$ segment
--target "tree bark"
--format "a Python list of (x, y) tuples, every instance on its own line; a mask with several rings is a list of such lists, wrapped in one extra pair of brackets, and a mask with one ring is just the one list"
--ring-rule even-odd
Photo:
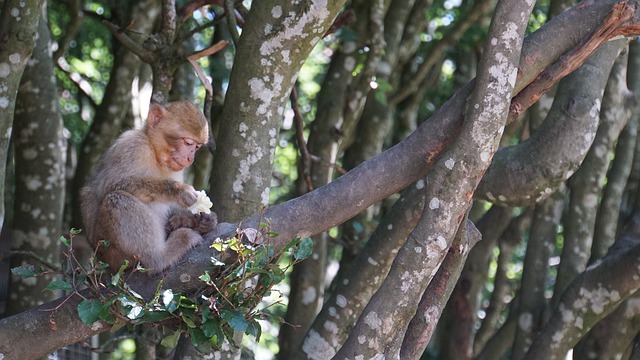
[[(3, 0), (0, 12), (0, 146), (0, 184), (4, 184), (6, 171), (5, 167), (11, 136), (14, 116), (16, 96), (22, 75), (35, 45), (40, 9), (43, 3), (33, 1), (26, 3), (20, 0)], [(5, 215), (4, 192), (0, 192), (0, 228), (4, 225)]]
[[(274, 0), (255, 2), (244, 25), (244, 31), (238, 44), (236, 57), (244, 60), (235, 64), (231, 74), (229, 87), (221, 117), (220, 135), (211, 178), (211, 190), (215, 210), (224, 221), (238, 221), (248, 214), (257, 212), (269, 203), (269, 189), (271, 181), (271, 172), (281, 116), (300, 67), (315, 44), (329, 27), (343, 4), (345, 0), (333, 0), (323, 4), (315, 0), (296, 4)], [(290, 27), (295, 27), (296, 31), (288, 31)]]
[[(342, 133), (349, 92), (355, 81), (352, 73), (356, 64), (356, 51), (361, 45), (357, 41), (346, 39), (333, 56), (317, 98), (317, 114), (311, 125), (307, 146), (308, 154), (318, 157), (321, 162), (306, 160), (302, 154), (298, 168), (297, 190), (302, 194), (327, 184), (332, 181), (335, 172), (333, 166), (339, 156), (339, 148), (343, 138)], [(324, 232), (313, 237), (314, 248), (312, 256), (294, 267), (290, 279), (291, 288), (285, 319), (286, 324), (295, 324), (295, 327), (287, 325), (280, 326), (278, 359), (290, 359), (302, 341), (324, 300), (325, 277), (326, 269), (328, 234)], [(303, 154), (305, 144), (297, 144)]]
[[(585, 269), (589, 255), (591, 244), (600, 188), (602, 182), (601, 178), (606, 174), (607, 167), (599, 166), (599, 173), (588, 173), (589, 169), (588, 165), (590, 161), (601, 161), (598, 159), (588, 160), (574, 176), (570, 182), (571, 196), (565, 228), (564, 244), (554, 290), (554, 299), (551, 303), (556, 303), (564, 290), (573, 279)], [(597, 135), (597, 131), (600, 115), (600, 106), (604, 89), (612, 67), (622, 48), (623, 42), (617, 41), (608, 43), (602, 47), (579, 69), (567, 78), (567, 82), (560, 84), (554, 104), (566, 102), (566, 106), (582, 103), (576, 107), (578, 116), (573, 123), (584, 122), (581, 131), (576, 128), (576, 133), (582, 133), (587, 141), (577, 143), (570, 148), (576, 153), (589, 150)], [(600, 144), (605, 148), (601, 150), (594, 149), (591, 153), (604, 159), (608, 165), (608, 146)], [(584, 188), (578, 181), (589, 181), (589, 189)], [(547, 131), (543, 124), (538, 133)], [(580, 163), (576, 162), (571, 168), (576, 169)], [(622, 129), (618, 124), (618, 130), (613, 132), (617, 134)], [(607, 136), (606, 132), (601, 136)], [(552, 106), (551, 115), (554, 111)], [(597, 67), (598, 71), (593, 71)], [(569, 94), (569, 98), (564, 97)]]
[[(60, 265), (60, 255), (58, 238), (62, 234), (63, 210), (65, 195), (65, 170), (67, 142), (63, 135), (63, 125), (58, 103), (57, 85), (54, 77), (50, 45), (51, 38), (45, 13), (41, 12), (36, 43), (31, 59), (23, 74), (16, 104), (13, 139), (15, 150), (15, 169), (16, 183), (13, 226), (12, 248), (27, 252), (45, 260), (49, 264)], [(12, 314), (26, 310), (44, 302), (56, 299), (61, 294), (43, 290), (53, 278), (48, 276), (31, 279), (13, 277), (7, 313)], [(12, 266), (17, 266), (34, 261), (29, 255), (12, 256)]]
[(568, 351), (599, 321), (616, 309), (619, 304), (637, 291), (638, 285), (636, 280), (640, 275), (640, 270), (637, 265), (640, 261), (640, 247), (637, 242), (640, 235), (640, 219), (637, 215), (627, 227), (624, 233), (617, 241), (621, 246), (615, 250), (611, 252), (598, 264), (591, 267), (577, 277), (567, 288), (563, 294), (549, 321), (543, 328), (532, 344), (524, 359), (563, 359)]
[[(426, 189), (425, 206), (421, 219), (405, 243), (400, 249), (387, 277), (362, 313), (342, 348), (335, 354), (334, 359), (344, 359), (359, 356), (370, 358), (382, 354), (386, 357), (395, 358), (399, 355), (400, 346), (391, 346), (395, 338), (401, 337), (416, 309), (419, 300), (450, 246), (457, 228), (464, 219), (474, 191), (482, 175), (486, 170), (497, 147), (507, 118), (509, 101), (516, 81), (517, 66), (528, 16), (533, 5), (520, 2), (500, 1), (496, 7), (488, 38), (494, 40), (487, 43), (476, 82), (477, 86), (469, 99), (467, 118), (455, 147), (444, 155), (436, 167), (431, 171)], [(511, 28), (504, 27), (508, 22)]]

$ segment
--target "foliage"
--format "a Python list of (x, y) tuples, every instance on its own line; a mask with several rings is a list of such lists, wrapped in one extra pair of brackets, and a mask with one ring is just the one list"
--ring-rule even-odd
[[(162, 280), (158, 285), (154, 296), (149, 302), (128, 285), (124, 278), (132, 272), (145, 272), (139, 264), (130, 271), (126, 261), (113, 276), (109, 277), (105, 271), (109, 265), (96, 259), (94, 255), (87, 266), (80, 264), (74, 253), (73, 238), (81, 231), (74, 229), (70, 230), (69, 238), (61, 237), (60, 241), (67, 247), (68, 270), (63, 274), (65, 279), (51, 282), (46, 290), (62, 290), (68, 293), (67, 297), (76, 296), (84, 297), (77, 308), (79, 318), (88, 326), (98, 321), (108, 322), (116, 329), (127, 325), (131, 326), (160, 321), (169, 329), (169, 334), (162, 339), (161, 344), (168, 347), (175, 347), (181, 335), (187, 333), (192, 343), (199, 351), (209, 352), (213, 349), (220, 349), (225, 339), (233, 344), (234, 331), (254, 336), (258, 342), (261, 335), (261, 328), (257, 320), (271, 319), (281, 323), (283, 319), (268, 310), (273, 304), (260, 308), (261, 299), (270, 293), (273, 286), (283, 281), (288, 268), (308, 257), (312, 251), (312, 240), (308, 238), (292, 240), (278, 253), (268, 239), (278, 235), (269, 230), (268, 224), (263, 223), (260, 230), (238, 228), (234, 237), (225, 240), (217, 239), (211, 246), (217, 253), (232, 252), (234, 261), (227, 264), (211, 257), (212, 270), (204, 272), (199, 278), (205, 285), (197, 294), (182, 294), (162, 287)], [(24, 277), (39, 276), (53, 271), (31, 265), (24, 265), (11, 270), (14, 275)], [(263, 244), (256, 246), (246, 244), (246, 239), (266, 239)], [(86, 287), (92, 290), (93, 296), (88, 298), (79, 291)], [(287, 264), (278, 260), (285, 254), (289, 254)], [(101, 246), (110, 246), (105, 242)]]
[[(87, 16), (83, 22), (82, 29), (73, 40), (68, 43), (68, 49), (63, 56), (57, 62), (57, 66), (54, 70), (61, 90), (59, 98), (59, 103), (65, 126), (71, 133), (71, 141), (76, 144), (80, 143), (88, 128), (88, 121), (92, 115), (90, 110), (94, 110), (91, 105), (102, 102), (104, 95), (104, 91), (109, 81), (114, 58), (114, 53), (111, 34), (102, 24), (100, 19), (111, 17), (110, 8), (97, 2), (93, 2), (86, 5), (86, 11), (96, 15)], [(63, 37), (70, 22), (70, 10), (65, 2), (48, 2), (48, 16), (52, 39), (58, 47), (62, 46)]]

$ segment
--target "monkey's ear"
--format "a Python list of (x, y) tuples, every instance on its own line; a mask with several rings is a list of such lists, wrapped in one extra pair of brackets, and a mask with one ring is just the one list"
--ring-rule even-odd
[(157, 103), (151, 103), (147, 119), (147, 124), (152, 128), (156, 128), (160, 122), (168, 113), (167, 109), (163, 106)]

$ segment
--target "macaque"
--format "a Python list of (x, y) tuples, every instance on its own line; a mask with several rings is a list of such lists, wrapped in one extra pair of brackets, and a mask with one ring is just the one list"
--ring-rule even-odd
[[(208, 125), (204, 116), (194, 105), (187, 101), (172, 102), (165, 106), (154, 104), (150, 108), (148, 117), (142, 129), (129, 130), (121, 135), (104, 155), (80, 195), (82, 217), (89, 242), (96, 248), (98, 257), (110, 265), (110, 271), (117, 271), (126, 259), (134, 267), (138, 261), (152, 273), (157, 273), (176, 263), (185, 253), (204, 240), (202, 235), (212, 230), (217, 224), (216, 214), (193, 214), (188, 208), (196, 202), (197, 193), (193, 187), (183, 182), (183, 170), (192, 164), (196, 151), (208, 141)], [(105, 247), (102, 241), (109, 242)]]

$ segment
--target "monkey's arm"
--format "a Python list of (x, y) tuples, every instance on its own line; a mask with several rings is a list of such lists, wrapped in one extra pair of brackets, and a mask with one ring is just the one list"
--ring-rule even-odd
[(183, 207), (187, 207), (191, 205), (196, 201), (197, 195), (194, 188), (190, 185), (175, 180), (149, 177), (134, 176), (121, 180), (115, 184), (111, 191), (124, 191), (131, 194), (142, 201), (146, 203), (154, 201), (174, 201)]

